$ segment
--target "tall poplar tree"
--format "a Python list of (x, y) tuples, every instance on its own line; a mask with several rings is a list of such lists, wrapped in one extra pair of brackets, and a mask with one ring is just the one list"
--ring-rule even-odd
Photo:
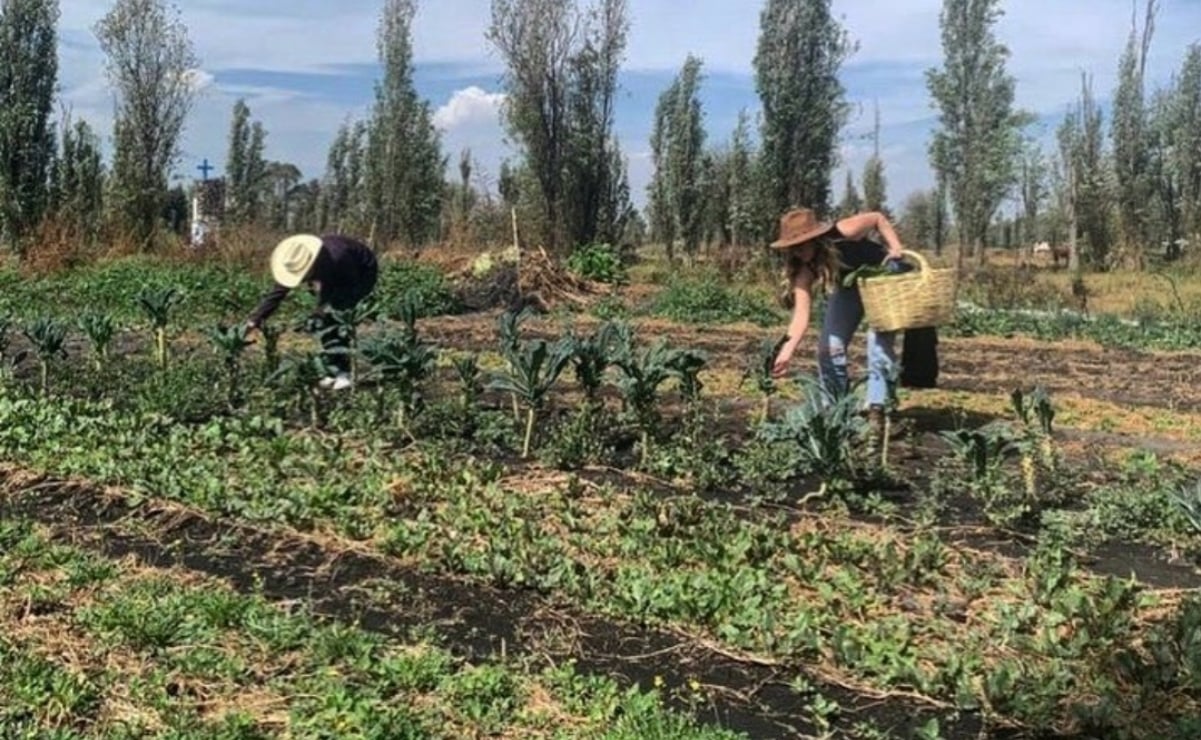
[(4, 101), (0, 115), (0, 234), (6, 244), (21, 254), (23, 240), (38, 224), (47, 210), (49, 198), (48, 185), (51, 165), (56, 152), (51, 112), (58, 71), (57, 54), (57, 24), (59, 13), (57, 0), (5, 0), (0, 7), (0, 100)]
[(1154, 28), (1155, 0), (1147, 0), (1145, 22), (1140, 36), (1134, 19), (1125, 49), (1119, 63), (1119, 81), (1113, 103), (1112, 137), (1118, 200), (1118, 210), (1124, 256), (1135, 266), (1141, 266), (1144, 260), (1143, 249), (1147, 234), (1151, 185), (1149, 169), (1150, 144), (1145, 97), (1145, 67)]
[(115, 219), (142, 250), (150, 248), (167, 201), (169, 170), (178, 159), (180, 138), (196, 95), (194, 71), (199, 63), (179, 15), (170, 16), (162, 0), (117, 0), (95, 29), (101, 47), (107, 57), (107, 71), (116, 95), (115, 144), (111, 188)]
[(105, 177), (100, 141), (87, 122), (83, 120), (71, 123), (68, 117), (62, 124), (59, 151), (53, 166), (50, 181), (50, 206), (59, 225), (75, 238), (88, 243), (94, 242), (99, 236), (103, 210), (103, 196)]
[(762, 140), (762, 174), (766, 178), (767, 206), (773, 211), (772, 218), (792, 206), (807, 206), (823, 212), (830, 206), (832, 173), (838, 162), (837, 139), (850, 111), (839, 75), (843, 61), (855, 49), (846, 32), (832, 15), (831, 0), (768, 0), (760, 13), (760, 34), (754, 59), (756, 87), (763, 109)]
[(436, 233), (442, 206), (445, 160), (441, 150), (441, 143), (428, 103), (418, 98), (413, 81), (412, 26), (416, 11), (416, 0), (385, 0), (378, 31), (378, 54), (385, 75), (377, 86), (372, 117), (366, 131), (366, 158), (364, 162), (364, 190), (369, 242), (380, 246), (400, 238), (411, 247), (417, 247)]
[(625, 170), (614, 132), (614, 123), (619, 70), (624, 56), (629, 28), (627, 0), (601, 0), (586, 16), (582, 29), (580, 48), (572, 55), (568, 91), (569, 144), (566, 154), (564, 215), (567, 234), (573, 246), (597, 241), (615, 242), (622, 232), (630, 210)]
[(564, 239), (562, 218), (563, 198), (566, 186), (564, 174), (569, 142), (568, 88), (570, 83), (573, 46), (578, 32), (578, 21), (575, 3), (564, 0), (492, 0), (492, 17), (487, 37), (507, 65), (503, 83), (506, 93), (504, 116), (510, 133), (523, 149), (527, 165), (540, 188), (539, 198), (543, 217), (542, 239), (553, 251)]
[(228, 219), (234, 223), (246, 223), (256, 220), (261, 214), (267, 179), (267, 165), (264, 158), (265, 132), (260, 122), (251, 121), (251, 112), (244, 100), (240, 99), (235, 104), (232, 115), (228, 152), (226, 162), (226, 193), (229, 204)]
[(660, 97), (657, 105), (655, 129), (652, 139), (652, 154), (655, 170), (650, 188), (651, 199), (655, 214), (653, 221), (660, 230), (657, 235), (668, 243), (669, 257), (675, 257), (672, 244), (677, 236), (682, 240), (685, 251), (690, 257), (696, 254), (704, 232), (704, 196), (705, 189), (703, 161), (705, 142), (702, 107), (698, 95), (701, 78), (702, 60), (690, 54), (677, 76)]
[(940, 20), (944, 60), (942, 68), (927, 70), (927, 84), (939, 113), (940, 126), (930, 145), (931, 165), (947, 184), (959, 234), (959, 263), (961, 267), (967, 250), (973, 249), (982, 261), (987, 232), (995, 214), (1015, 182), (1020, 143), (1020, 129), (1026, 118), (1013, 110), (1015, 82), (1005, 69), (1008, 49), (995, 38), (993, 27), (1002, 13), (999, 0), (944, 0)]
[(886, 211), (887, 186), (884, 171), (884, 165), (880, 152), (880, 146), (881, 128), (878, 104), (875, 109), (875, 115), (872, 139), (873, 143), (873, 152), (865, 164), (863, 175), (863, 206), (866, 211), (881, 212)]

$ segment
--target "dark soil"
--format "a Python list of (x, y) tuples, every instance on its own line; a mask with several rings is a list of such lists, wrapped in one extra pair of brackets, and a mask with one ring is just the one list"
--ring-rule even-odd
[[(181, 567), (228, 580), (236, 589), (255, 590), (274, 600), (303, 600), (320, 616), (359, 623), (363, 628), (402, 637), (413, 628), (433, 628), (445, 644), (468, 659), (482, 659), (502, 654), (543, 656), (558, 663), (573, 658), (582, 672), (611, 675), (623, 683), (650, 687), (658, 676), (670, 687), (680, 687), (695, 679), (707, 688), (711, 698), (701, 718), (758, 738), (802, 737), (813, 731), (806, 712), (806, 700), (788, 689), (789, 682), (806, 672), (803, 665), (765, 665), (728, 656), (672, 632), (589, 615), (529, 590), (498, 589), (456, 578), (420, 573), (378, 556), (328, 545), (287, 532), (268, 531), (212, 519), (173, 506), (151, 503), (136, 506), (85, 485), (49, 480), (15, 487), (10, 479), (0, 501), (0, 515), (31, 519), (49, 528), (57, 540), (93, 549), (115, 558), (132, 554), (152, 567)], [(865, 721), (906, 738), (932, 717), (938, 718), (946, 738), (977, 738), (984, 729), (980, 717), (939, 710), (903, 699), (870, 697), (814, 681), (823, 695), (844, 707), (836, 726), (844, 730)], [(380, 585), (397, 596), (380, 597)]]

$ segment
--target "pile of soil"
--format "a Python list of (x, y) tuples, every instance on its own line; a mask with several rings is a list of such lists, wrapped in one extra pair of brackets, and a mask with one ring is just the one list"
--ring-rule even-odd
[(459, 302), (468, 311), (485, 311), (495, 309), (518, 311), (529, 308), (546, 313), (554, 305), (569, 304), (576, 307), (586, 307), (594, 298), (611, 293), (610, 286), (583, 279), (573, 274), (548, 255), (543, 249), (522, 251), (519, 255), (511, 253), (496, 256), (487, 254), (453, 276)]

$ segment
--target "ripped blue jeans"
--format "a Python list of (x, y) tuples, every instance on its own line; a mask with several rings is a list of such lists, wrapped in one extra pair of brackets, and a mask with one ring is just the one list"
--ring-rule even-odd
[[(847, 349), (865, 314), (858, 287), (846, 288), (841, 286), (827, 296), (822, 332), (818, 346), (818, 358), (819, 376), (824, 390), (834, 398), (840, 398), (849, 392), (850, 385), (847, 366)], [(895, 332), (878, 332), (868, 329), (867, 334), (867, 373), (866, 402), (868, 406), (885, 405), (892, 393), (891, 381), (895, 364)]]

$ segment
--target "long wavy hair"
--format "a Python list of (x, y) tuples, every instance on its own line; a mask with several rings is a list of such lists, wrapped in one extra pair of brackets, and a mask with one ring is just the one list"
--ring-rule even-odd
[[(804, 244), (788, 248), (785, 255), (784, 268), (785, 283), (781, 296), (781, 305), (790, 310), (794, 307), (796, 283), (803, 269), (808, 268), (814, 273), (815, 283), (821, 284), (828, 293), (836, 287), (837, 275), (842, 266), (838, 251), (829, 237), (821, 236)], [(800, 252), (808, 244), (813, 245), (813, 256), (809, 261), (800, 260)]]

